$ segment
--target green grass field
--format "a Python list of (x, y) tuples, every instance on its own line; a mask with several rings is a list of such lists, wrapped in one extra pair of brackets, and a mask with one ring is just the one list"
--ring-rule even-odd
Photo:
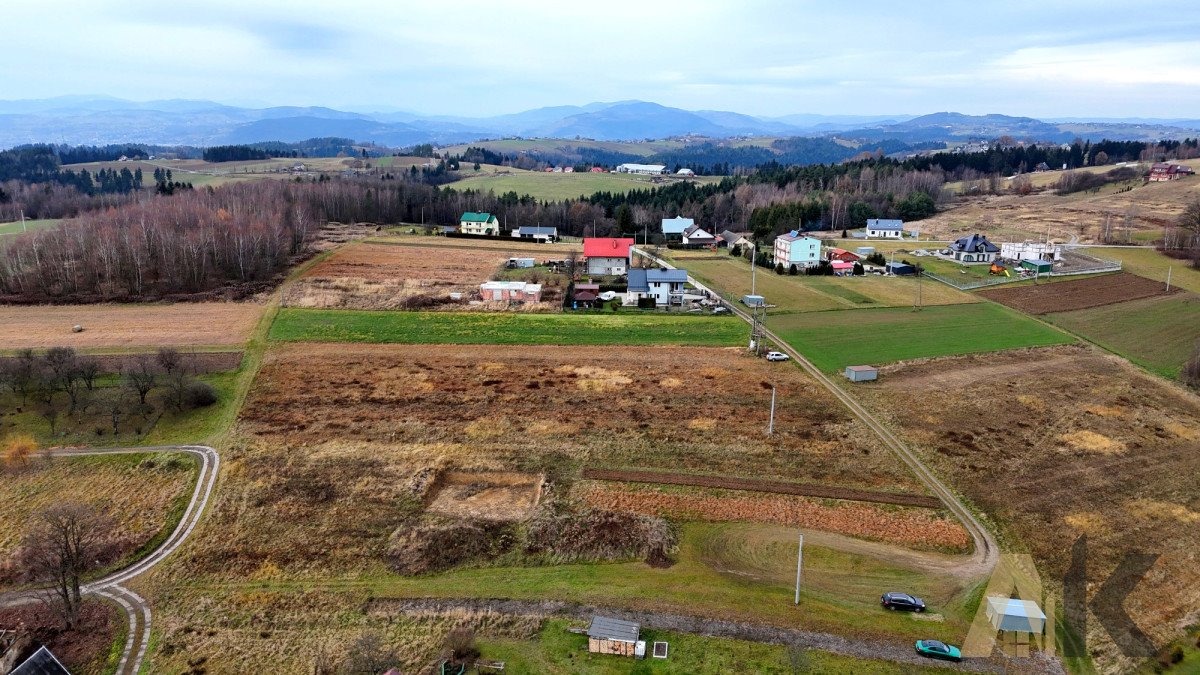
[(1176, 379), (1183, 364), (1191, 357), (1200, 341), (1200, 296), (1189, 293), (1143, 299), (1093, 308), (1047, 315), (1045, 319), (1077, 334), (1137, 364), (1165, 377)]
[(55, 226), (62, 222), (62, 219), (39, 219), (37, 220), (26, 220), (23, 224), (19, 221), (4, 223), (0, 223), (0, 236), (11, 234), (19, 234), (27, 230), (30, 231), (50, 228)]
[[(509, 174), (495, 175), (480, 171), (481, 175), (474, 175), (469, 166), (460, 172), (466, 177), (449, 185), (455, 189), (490, 190), (498, 194), (512, 191), (520, 195), (527, 194), (538, 199), (557, 201), (590, 195), (599, 191), (622, 193), (632, 190), (659, 187), (663, 183), (652, 183), (649, 177), (612, 173), (554, 173), (513, 170)], [(689, 180), (705, 183), (719, 181), (721, 177), (698, 177)]]
[(849, 365), (869, 364), (878, 365), (902, 360), (1071, 343), (1075, 338), (992, 302), (965, 305), (929, 306), (918, 312), (903, 308), (784, 315), (767, 319), (767, 326), (824, 371), (835, 372)]
[(505, 661), (505, 673), (522, 674), (545, 674), (617, 675), (631, 672), (673, 674), (777, 673), (816, 672), (834, 675), (887, 675), (905, 673), (947, 673), (955, 671), (946, 668), (902, 666), (891, 662), (862, 660), (815, 650), (790, 651), (784, 646), (643, 629), (641, 635), (650, 651), (655, 641), (665, 641), (669, 644), (667, 660), (648, 657), (637, 664), (623, 657), (587, 653), (587, 636), (566, 632), (573, 623), (563, 620), (548, 620), (536, 640), (526, 641), (507, 639), (479, 640), (483, 659)]
[[(914, 278), (901, 278), (870, 275), (859, 277), (794, 276), (778, 275), (768, 268), (758, 268), (755, 290), (775, 306), (769, 313), (776, 314), (876, 307), (911, 307), (917, 299), (918, 281)], [(686, 254), (673, 257), (672, 261), (706, 284), (727, 294), (735, 300), (750, 292), (750, 267), (747, 261), (722, 254), (700, 257)], [(922, 304), (939, 305), (977, 302), (978, 298), (935, 281), (923, 279), (920, 290)]]
[(1193, 267), (1186, 261), (1170, 258), (1149, 247), (1137, 247), (1135, 248), (1093, 248), (1081, 249), (1084, 253), (1110, 259), (1122, 261), (1124, 270), (1150, 279), (1165, 281), (1169, 267), (1171, 271), (1172, 285), (1200, 294), (1200, 270)]
[(618, 314), (546, 314), (313, 310), (285, 308), (281, 310), (270, 331), (270, 339), (280, 341), (394, 343), (409, 344), (537, 344), (570, 345), (742, 345), (748, 338), (748, 326), (737, 317), (681, 314), (639, 314), (631, 310)]

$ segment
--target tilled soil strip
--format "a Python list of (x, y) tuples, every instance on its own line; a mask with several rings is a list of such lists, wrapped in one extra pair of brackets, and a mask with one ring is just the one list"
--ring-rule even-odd
[[(554, 616), (583, 620), (599, 615), (637, 622), (645, 627), (704, 636), (810, 648), (856, 658), (883, 660), (912, 665), (929, 666), (931, 661), (916, 655), (910, 645), (871, 640), (848, 638), (828, 633), (785, 628), (763, 624), (739, 622), (659, 612), (631, 611), (614, 608), (604, 608), (552, 600), (463, 599), (415, 598), (411, 599), (374, 598), (368, 601), (365, 610), (367, 614), (376, 616), (456, 614), (464, 613), (510, 615), (543, 618)], [(1064, 673), (1060, 662), (1040, 654), (1036, 657), (1015, 661), (999, 655), (993, 660), (971, 659), (958, 664), (943, 666), (974, 672), (1005, 672), (1007, 666), (1022, 666), (1022, 672), (1039, 673)]]
[(881, 503), (937, 509), (943, 508), (942, 502), (935, 496), (894, 493), (767, 480), (651, 471), (617, 470), (585, 468), (582, 475), (585, 479), (639, 483), (679, 485), (804, 496)]

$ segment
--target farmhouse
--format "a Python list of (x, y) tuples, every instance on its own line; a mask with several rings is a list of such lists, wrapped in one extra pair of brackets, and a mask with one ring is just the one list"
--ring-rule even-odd
[(618, 275), (625, 274), (631, 263), (631, 248), (635, 242), (633, 238), (585, 238), (583, 252), (587, 265), (587, 273), (595, 275)]
[(672, 236), (681, 237), (686, 230), (695, 224), (693, 219), (678, 216), (673, 218), (666, 218), (662, 219), (661, 224), (662, 233), (669, 238)]
[(588, 283), (586, 284), (575, 284), (572, 298), (577, 306), (581, 306), (590, 307), (598, 298), (600, 293), (599, 284)]
[(1000, 258), (1007, 260), (1021, 261), (1028, 260), (1035, 260), (1058, 261), (1062, 259), (1062, 246), (1057, 244), (1050, 244), (1038, 242), (1026, 242), (1019, 243), (1002, 243), (1000, 249)]
[(1149, 181), (1154, 182), (1162, 182), (1174, 180), (1181, 178), (1187, 175), (1193, 175), (1194, 171), (1190, 167), (1166, 162), (1160, 162), (1152, 165), (1149, 176)]
[(727, 247), (731, 248), (735, 246), (740, 246), (745, 247), (753, 244), (749, 237), (750, 232), (736, 232), (725, 230), (718, 235), (717, 240), (718, 246)]
[(866, 234), (867, 238), (901, 239), (904, 235), (903, 221), (896, 219), (868, 219), (866, 223)]
[(604, 173), (607, 171), (603, 168), (598, 166), (592, 166), (589, 171), (593, 173)]
[(477, 235), (498, 235), (500, 232), (500, 224), (497, 218), (493, 214), (485, 213), (465, 212), (460, 219), (459, 228), (462, 234)]
[(821, 244), (819, 239), (801, 234), (796, 230), (777, 236), (774, 243), (774, 262), (781, 263), (786, 267), (794, 265), (801, 269), (818, 265), (820, 260)]
[(694, 171), (688, 168), (680, 168), (675, 174), (679, 176), (691, 177), (695, 176)]
[(557, 228), (553, 227), (529, 226), (522, 226), (512, 231), (513, 238), (529, 239), (541, 242), (552, 242), (557, 240)]
[(622, 620), (599, 616), (594, 616), (588, 629), (588, 650), (592, 653), (609, 654), (627, 656), (634, 656), (640, 633), (640, 625), (636, 623)]
[(684, 245), (697, 246), (711, 246), (716, 242), (716, 238), (712, 235), (697, 225), (693, 225), (682, 233), (682, 242)]
[(666, 173), (666, 167), (663, 165), (651, 165), (645, 164), (625, 163), (617, 166), (615, 170), (619, 173), (624, 173), (648, 175), (658, 175)]
[(671, 294), (681, 294), (688, 277), (686, 270), (678, 269), (629, 269), (628, 292), (641, 296), (654, 298), (656, 305), (669, 305)]
[(480, 285), (480, 293), (483, 301), (494, 301), (520, 303), (527, 302), (541, 302), (541, 284), (530, 283), (519, 281), (489, 281)]
[(948, 248), (954, 259), (960, 262), (992, 262), (1000, 251), (999, 247), (987, 240), (986, 236), (976, 233), (959, 239), (950, 244)]

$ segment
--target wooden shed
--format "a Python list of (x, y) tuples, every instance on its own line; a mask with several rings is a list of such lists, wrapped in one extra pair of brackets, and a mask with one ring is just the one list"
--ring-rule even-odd
[(871, 366), (860, 365), (856, 366), (846, 366), (844, 373), (845, 377), (853, 382), (872, 381), (877, 379), (878, 375), (877, 368)]
[(640, 632), (640, 625), (636, 623), (602, 616), (594, 616), (588, 629), (588, 650), (593, 653), (634, 656)]

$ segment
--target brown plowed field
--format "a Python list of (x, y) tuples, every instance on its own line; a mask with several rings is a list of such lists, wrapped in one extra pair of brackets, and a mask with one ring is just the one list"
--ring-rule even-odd
[[(1166, 294), (1165, 284), (1129, 273), (1120, 273), (1035, 285), (984, 290), (977, 293), (989, 299), (1030, 314), (1038, 315), (1084, 309)], [(1170, 293), (1179, 290), (1173, 288)]]
[[(176, 347), (241, 344), (247, 340), (265, 306), (254, 303), (212, 302), (200, 303), (116, 305), (0, 306), (0, 350), (12, 350), (26, 348), (42, 349), (57, 346), (84, 348), (147, 347)], [(79, 333), (72, 333), (73, 325), (80, 325), (85, 329)]]
[(826, 486), (726, 476), (711, 476), (680, 473), (584, 468), (581, 475), (586, 479), (625, 482), (690, 486), (793, 495), (902, 505), (938, 509), (944, 505), (934, 496), (892, 493), (880, 491), (859, 490)]

